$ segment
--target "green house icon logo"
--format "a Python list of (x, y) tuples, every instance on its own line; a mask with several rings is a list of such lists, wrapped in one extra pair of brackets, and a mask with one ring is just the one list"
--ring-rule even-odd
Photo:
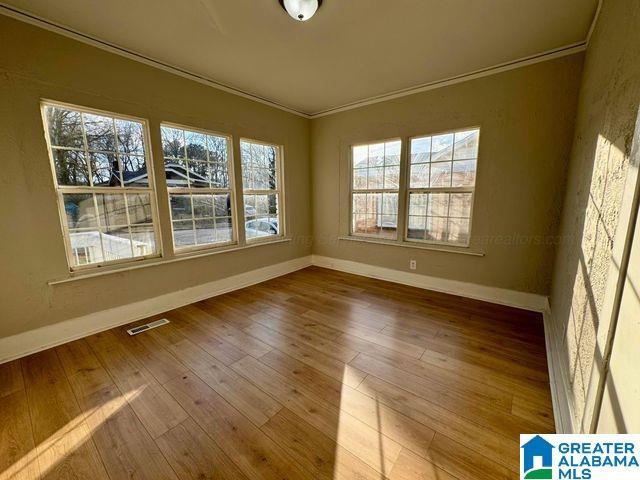
[(523, 461), (522, 463), (524, 479), (537, 479), (552, 480), (553, 452), (554, 446), (539, 435), (537, 435), (521, 446), (523, 450)]

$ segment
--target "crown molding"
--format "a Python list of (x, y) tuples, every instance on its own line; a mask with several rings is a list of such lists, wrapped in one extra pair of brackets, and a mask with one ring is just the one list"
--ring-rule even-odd
[(578, 53), (586, 50), (586, 41), (580, 42), (530, 56), (455, 76), (404, 89), (357, 101), (310, 114), (310, 118), (314, 119), (357, 108), (407, 96), (456, 84), (476, 79), (535, 64)]
[(139, 53), (79, 32), (75, 30), (6, 4), (0, 2), (0, 14), (19, 20), (101, 49), (145, 64), (217, 89), (291, 113), (306, 118), (310, 118), (309, 114), (287, 106), (214, 80), (182, 68), (151, 58)]
[(370, 97), (312, 113), (302, 111), (217, 81), (179, 67), (163, 62), (111, 43), (79, 32), (70, 28), (9, 5), (0, 2), (0, 14), (22, 21), (96, 47), (197, 82), (241, 97), (267, 105), (307, 119), (315, 119), (350, 110), (464, 82), (547, 61), (585, 51), (595, 26), (601, 8), (602, 0), (600, 0), (588, 33), (587, 38), (583, 41), (507, 62), (447, 78)]
[(603, 3), (603, 0), (598, 0), (598, 2), (594, 16), (590, 25), (590, 26), (585, 42), (587, 46), (590, 44), (591, 38), (594, 32), (602, 7)]

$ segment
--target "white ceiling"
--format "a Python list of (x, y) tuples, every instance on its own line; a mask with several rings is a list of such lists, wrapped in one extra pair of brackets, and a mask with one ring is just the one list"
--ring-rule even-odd
[(307, 22), (296, 22), (285, 13), (276, 0), (12, 0), (4, 3), (80, 33), (307, 114), (317, 113), (346, 104), (440, 80), (524, 58), (584, 41), (595, 13), (597, 0), (325, 0), (315, 17)]

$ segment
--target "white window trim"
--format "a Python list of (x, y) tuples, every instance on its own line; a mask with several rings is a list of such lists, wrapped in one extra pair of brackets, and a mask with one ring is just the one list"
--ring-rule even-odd
[[(352, 144), (349, 148), (349, 209), (348, 207), (349, 216), (348, 220), (349, 224), (349, 236), (364, 239), (373, 239), (390, 242), (397, 242), (399, 239), (401, 216), (401, 205), (402, 199), (401, 190), (403, 181), (403, 161), (405, 146), (405, 139), (400, 137), (393, 137), (385, 139), (380, 139)], [(354, 190), (354, 163), (353, 152), (355, 147), (391, 142), (400, 141), (401, 145), (399, 171), (399, 181), (397, 189), (370, 189)], [(383, 237), (375, 235), (353, 232), (353, 194), (375, 194), (377, 193), (396, 193), (398, 196), (398, 208), (396, 224), (396, 233), (395, 237)], [(383, 174), (383, 186), (384, 184), (384, 172)]]
[[(163, 256), (163, 248), (159, 225), (158, 205), (152, 148), (150, 139), (149, 122), (143, 118), (46, 99), (41, 99), (40, 107), (53, 182), (56, 193), (58, 210), (69, 272), (91, 271), (102, 268), (118, 265), (125, 265), (161, 257)], [(143, 135), (145, 151), (144, 157), (148, 175), (148, 188), (134, 187), (94, 187), (92, 178), (89, 171), (89, 186), (64, 186), (58, 185), (57, 175), (46, 114), (44, 110), (47, 106), (65, 108), (80, 112), (139, 122), (143, 125)], [(116, 260), (107, 261), (75, 266), (73, 264), (74, 253), (70, 240), (70, 236), (64, 204), (63, 194), (84, 193), (115, 193), (118, 192), (125, 194), (125, 203), (127, 194), (144, 193), (150, 196), (153, 229), (155, 238), (156, 253), (148, 255)], [(87, 151), (86, 131), (83, 126), (84, 151)], [(129, 222), (129, 213), (127, 208), (126, 214)]]
[[(246, 245), (250, 245), (267, 243), (279, 241), (286, 237), (285, 206), (283, 163), (284, 151), (284, 147), (278, 144), (246, 137), (240, 137), (238, 145), (240, 149), (238, 153), (240, 160), (240, 171), (242, 176), (242, 154), (241, 147), (242, 141), (265, 146), (274, 147), (276, 154), (276, 184), (277, 188), (274, 190), (245, 190), (241, 175), (240, 186), (240, 190), (242, 201), (242, 220), (245, 242)], [(246, 236), (246, 219), (244, 197), (246, 195), (277, 195), (278, 215), (278, 235), (272, 235), (248, 239)]]
[[(405, 225), (403, 237), (404, 242), (412, 244), (421, 244), (439, 246), (465, 248), (469, 248), (470, 246), (473, 223), (473, 216), (477, 175), (479, 164), (479, 150), (481, 131), (480, 126), (469, 126), (471, 127), (460, 128), (412, 136), (407, 138), (407, 156), (404, 179), (405, 185), (404, 201), (406, 205), (405, 221)], [(411, 150), (411, 141), (416, 138), (431, 137), (446, 134), (453, 134), (471, 130), (478, 130), (478, 152), (476, 158), (476, 175), (473, 187), (434, 187), (410, 188)], [(471, 193), (471, 199), (469, 223), (469, 232), (467, 242), (461, 243), (416, 239), (412, 239), (408, 238), (409, 212), (409, 199), (411, 193)]]
[[(171, 236), (174, 255), (179, 256), (187, 255), (204, 251), (221, 249), (238, 244), (238, 230), (236, 215), (237, 210), (236, 205), (236, 198), (235, 191), (237, 187), (235, 180), (233, 149), (233, 138), (230, 134), (169, 122), (160, 122), (160, 135), (162, 141), (162, 127), (166, 127), (208, 135), (227, 138), (227, 169), (229, 181), (229, 187), (225, 189), (216, 188), (190, 187), (166, 187), (166, 198), (168, 206)], [(231, 219), (232, 225), (232, 241), (196, 245), (181, 247), (176, 247), (174, 234), (170, 195), (173, 194), (230, 194)], [(164, 149), (162, 149), (163, 161), (165, 165)], [(187, 177), (189, 175), (187, 167)]]

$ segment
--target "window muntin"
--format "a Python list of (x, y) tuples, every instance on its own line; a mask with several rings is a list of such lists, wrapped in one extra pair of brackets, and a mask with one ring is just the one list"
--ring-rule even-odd
[(174, 249), (180, 251), (226, 245), (235, 242), (234, 221), (232, 168), (231, 159), (231, 140), (228, 136), (171, 125), (162, 124), (161, 129), (166, 180), (170, 204)]
[(408, 202), (407, 241), (413, 241), (461, 246), (468, 246), (470, 237), (471, 220), (476, 171), (479, 136), (480, 132), (478, 128), (414, 138), (410, 140)]
[(72, 270), (159, 255), (152, 173), (148, 156), (146, 125), (143, 120), (127, 118), (109, 113), (91, 111), (87, 109), (46, 102), (42, 106), (46, 135), (50, 153), (69, 265)]
[(400, 177), (401, 140), (391, 140), (384, 142), (352, 146), (351, 219), (351, 235), (393, 239), (397, 238), (398, 204), (398, 197)]
[(283, 235), (282, 214), (281, 173), (281, 147), (274, 145), (249, 140), (241, 139), (240, 144), (245, 220), (245, 233), (247, 242), (262, 240)]

